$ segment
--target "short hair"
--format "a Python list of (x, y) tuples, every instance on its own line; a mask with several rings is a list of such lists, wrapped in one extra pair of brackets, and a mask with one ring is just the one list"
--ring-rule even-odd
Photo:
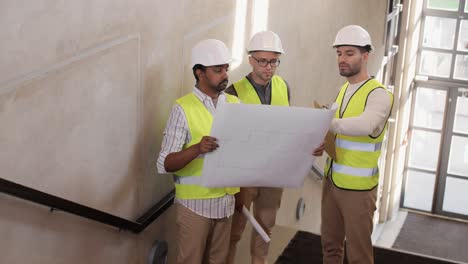
[(336, 48), (343, 46), (350, 46), (355, 47), (359, 49), (361, 53), (367, 53), (365, 52), (369, 53), (373, 50), (372, 49), (371, 45), (360, 46), (354, 45), (337, 45), (333, 47)]
[(365, 52), (369, 53), (373, 50), (372, 49), (371, 45), (365, 45), (367, 46), (362, 46), (358, 47), (361, 51), (361, 53), (365, 53)]
[(205, 71), (207, 67), (200, 64), (197, 64), (193, 66), (192, 71), (193, 69), (193, 74), (196, 80), (197, 83), (199, 80), (199, 79), (196, 73), (197, 72), (195, 71), (199, 69), (204, 72)]

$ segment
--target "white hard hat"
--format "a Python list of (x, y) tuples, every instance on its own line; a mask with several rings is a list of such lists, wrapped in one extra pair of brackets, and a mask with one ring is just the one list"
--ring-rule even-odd
[(191, 54), (191, 68), (198, 64), (205, 66), (210, 66), (228, 64), (232, 61), (232, 57), (230, 51), (227, 47), (222, 41), (214, 39), (207, 39), (201, 41), (195, 45), (192, 49)]
[(275, 33), (271, 31), (262, 31), (257, 33), (251, 38), (247, 51), (249, 53), (255, 51), (268, 51), (275, 52), (283, 54), (285, 53), (283, 49), (281, 41), (278, 35)]
[(365, 29), (360, 26), (356, 25), (348, 25), (339, 30), (334, 41), (333, 46), (334, 47), (346, 45), (353, 46), (358, 46), (362, 47), (369, 46), (371, 51), (373, 48), (371, 38), (369, 34)]

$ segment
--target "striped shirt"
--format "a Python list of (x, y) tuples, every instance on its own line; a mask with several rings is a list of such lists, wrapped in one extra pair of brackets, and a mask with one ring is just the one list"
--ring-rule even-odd
[[(191, 136), (185, 114), (182, 108), (179, 104), (175, 104), (173, 107), (165, 129), (160, 153), (157, 162), (157, 169), (160, 174), (164, 174), (168, 173), (165, 169), (164, 164), (166, 157), (171, 153), (178, 152), (183, 149), (183, 145), (191, 141)], [(235, 199), (233, 195), (226, 195), (222, 197), (207, 199), (180, 199), (176, 198), (175, 202), (184, 206), (195, 213), (204, 217), (217, 219), (231, 216), (234, 212), (235, 204)], [(211, 114), (214, 114), (215, 110), (216, 101), (214, 102), (212, 98), (202, 92), (198, 88), (194, 87), (193, 92), (196, 96), (204, 105)], [(223, 92), (221, 92), (217, 100), (226, 100)]]

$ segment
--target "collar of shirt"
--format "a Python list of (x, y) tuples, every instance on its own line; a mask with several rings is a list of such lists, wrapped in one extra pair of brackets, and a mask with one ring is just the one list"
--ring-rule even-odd
[(353, 93), (359, 89), (357, 88), (360, 88), (364, 83), (368, 81), (368, 79), (365, 80), (354, 84), (349, 84), (348, 87), (346, 91), (347, 94), (352, 93)]
[[(197, 87), (193, 87), (193, 92), (195, 95), (205, 106), (213, 115), (214, 112), (216, 107), (214, 102), (212, 98), (204, 93), (199, 89)], [(219, 96), (217, 101), (223, 100), (225, 103), (226, 99), (224, 92), (220, 92)]]
[(252, 85), (256, 91), (262, 104), (270, 104), (271, 102), (271, 80), (264, 86), (261, 85), (256, 83), (250, 75), (252, 74), (250, 72), (250, 74), (246, 76), (246, 77)]

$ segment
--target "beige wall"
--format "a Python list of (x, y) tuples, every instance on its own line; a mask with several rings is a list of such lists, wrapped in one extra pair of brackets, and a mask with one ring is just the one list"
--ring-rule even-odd
[[(61, 1), (43, 0), (32, 1), (0, 0), (0, 84), (0, 169), (4, 178), (129, 219), (135, 219), (172, 189), (171, 177), (156, 175), (155, 165), (164, 127), (174, 99), (191, 90), (194, 82), (192, 74), (187, 65), (191, 47), (198, 41), (207, 38), (218, 38), (242, 51), (252, 33), (252, 25), (258, 22), (261, 12), (253, 9), (254, 1), (241, 0), (223, 1), (191, 0), (158, 1), (140, 0)], [(172, 209), (141, 235), (118, 231), (104, 225), (59, 212), (50, 213), (47, 208), (0, 194), (0, 233), (1, 263), (144, 263), (151, 245), (155, 239), (167, 239), (171, 243), (174, 227)], [(377, 49), (371, 64), (370, 74), (377, 74), (382, 54), (386, 1), (365, 0), (353, 1), (275, 1), (263, 1), (268, 7), (267, 28), (276, 31), (282, 38), (287, 54), (282, 57), (282, 63), (278, 71), (292, 86), (292, 104), (309, 107), (314, 99), (324, 102), (332, 101), (343, 79), (337, 77), (334, 53), (330, 46), (337, 30), (348, 23), (360, 24), (370, 31)], [(278, 223), (286, 225), (318, 228), (320, 185), (312, 179), (304, 189), (287, 190)], [(293, 217), (298, 196), (306, 196), (309, 223), (296, 222)], [(231, 82), (239, 79), (249, 71), (244, 52), (237, 60), (242, 63), (231, 71)], [(238, 17), (239, 12), (245, 12), (245, 16)]]

